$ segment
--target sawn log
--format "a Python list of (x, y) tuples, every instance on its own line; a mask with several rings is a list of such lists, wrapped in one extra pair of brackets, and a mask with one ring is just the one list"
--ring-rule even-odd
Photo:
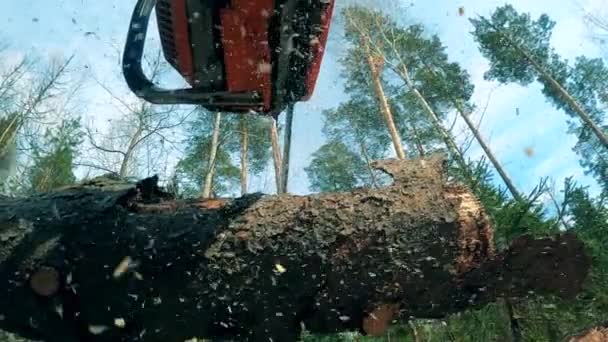
[(369, 334), (381, 334), (392, 321), (406, 322), (410, 317), (441, 317), (506, 296), (519, 297), (535, 292), (571, 297), (578, 293), (590, 267), (583, 245), (572, 233), (537, 239), (522, 235), (505, 251), (495, 252), (491, 220), (469, 190), (446, 180), (442, 157), (406, 161), (386, 160), (374, 165), (392, 176), (394, 183), (380, 190), (358, 189), (351, 192), (303, 196), (254, 194), (234, 199), (199, 200), (175, 200), (158, 188), (154, 177), (132, 184), (116, 181), (93, 181), (24, 199), (0, 198), (0, 328), (26, 337), (48, 341), (194, 341), (198, 339), (250, 341), (297, 341), (302, 327), (312, 332), (323, 333), (356, 330)]

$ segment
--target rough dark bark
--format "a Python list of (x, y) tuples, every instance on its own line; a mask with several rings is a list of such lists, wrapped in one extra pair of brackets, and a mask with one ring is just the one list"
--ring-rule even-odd
[(376, 167), (392, 175), (395, 183), (379, 190), (359, 189), (352, 192), (303, 196), (263, 196), (255, 193), (238, 199), (172, 200), (156, 187), (156, 178), (145, 179), (135, 185), (109, 181), (93, 182), (26, 199), (0, 198), (0, 328), (23, 336), (51, 341), (183, 341), (196, 337), (216, 340), (297, 341), (302, 324), (311, 332), (333, 332), (358, 329), (369, 334), (381, 334), (392, 320), (408, 321), (409, 317), (440, 317), (505, 296), (522, 297), (533, 291), (571, 297), (579, 292), (590, 265), (581, 242), (570, 233), (536, 240), (528, 236), (519, 237), (506, 252), (494, 252), (492, 227), (482, 208), (465, 187), (446, 183), (442, 158), (434, 158), (405, 161), (392, 160), (375, 163)]

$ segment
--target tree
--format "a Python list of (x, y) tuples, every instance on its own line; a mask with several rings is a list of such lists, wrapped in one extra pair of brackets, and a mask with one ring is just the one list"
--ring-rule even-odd
[[(69, 68), (73, 56), (66, 59), (52, 59), (43, 63), (29, 56), (25, 56), (14, 64), (3, 64), (0, 73), (0, 159), (7, 161), (11, 160), (9, 169), (1, 172), (0, 185), (2, 192), (15, 194), (26, 191), (29, 186), (25, 176), (28, 169), (22, 165), (32, 161), (33, 156), (29, 154), (33, 149), (39, 138), (50, 125), (58, 124), (57, 119), (65, 110), (73, 99), (73, 95), (78, 89), (78, 82), (74, 81), (70, 86), (67, 82), (71, 74)], [(12, 165), (12, 160), (16, 160), (18, 165)]]
[(555, 55), (550, 46), (551, 31), (556, 24), (546, 14), (542, 14), (537, 20), (532, 20), (529, 14), (520, 14), (509, 4), (496, 9), (489, 19), (482, 17), (471, 19), (474, 29), (473, 36), (480, 46), (482, 54), (490, 60), (491, 66), (489, 71), (485, 75), (486, 79), (496, 80), (502, 83), (513, 82), (526, 85), (537, 79), (546, 87), (559, 96), (561, 102), (568, 107), (567, 114), (578, 116), (585, 127), (593, 133), (604, 148), (608, 148), (608, 137), (605, 130), (597, 124), (598, 118), (584, 108), (579, 99), (575, 98), (551, 73), (550, 59)]
[(16, 141), (17, 126), (15, 121), (17, 114), (13, 114), (6, 117), (0, 117), (0, 188), (4, 186), (5, 181), (10, 177), (14, 176), (16, 167)]
[[(392, 111), (398, 120), (405, 123), (401, 135), (408, 138), (411, 146), (416, 146), (419, 155), (424, 155), (425, 149), (432, 150), (437, 138), (442, 140), (459, 162), (461, 171), (466, 164), (460, 150), (442, 123), (446, 111), (457, 110), (467, 123), (486, 152), (511, 192), (514, 198), (521, 199), (516, 188), (473, 124), (461, 103), (469, 100), (474, 90), (468, 75), (458, 64), (449, 62), (443, 46), (436, 35), (426, 39), (422, 25), (412, 25), (407, 28), (401, 28), (388, 17), (378, 12), (352, 6), (348, 11), (356, 30), (361, 33), (364, 26), (371, 46), (375, 55), (381, 56), (388, 70), (393, 71), (392, 81), (396, 77), (405, 83), (406, 88), (394, 86), (388, 87), (394, 98), (398, 100)], [(357, 102), (361, 103), (366, 94), (365, 84), (366, 79), (360, 72), (361, 68), (354, 67), (345, 71), (348, 81), (346, 90), (357, 95)], [(333, 132), (350, 132), (349, 126), (356, 128), (355, 118), (370, 122), (370, 116), (363, 116), (365, 110), (354, 110), (350, 109), (346, 124), (333, 128)], [(346, 60), (352, 65), (357, 61), (351, 58)], [(466, 110), (472, 111), (473, 105), (467, 104)], [(336, 122), (325, 122), (328, 126)], [(365, 135), (372, 133), (367, 129)]]
[[(160, 106), (154, 105), (133, 96), (125, 97), (120, 95), (111, 87), (97, 80), (98, 85), (110, 96), (112, 104), (121, 115), (117, 120), (113, 120), (108, 133), (101, 134), (92, 128), (86, 127), (88, 142), (92, 147), (95, 154), (91, 153), (77, 163), (78, 165), (93, 169), (117, 174), (121, 177), (134, 177), (143, 174), (149, 175), (152, 168), (157, 172), (160, 158), (167, 154), (167, 145), (174, 144), (168, 134), (181, 126), (193, 112), (192, 110), (184, 110), (177, 106)], [(157, 80), (168, 71), (168, 67), (160, 52), (151, 59), (146, 59), (146, 67), (150, 70), (151, 80)], [(150, 157), (153, 164), (148, 172), (142, 171), (138, 164), (145, 157)], [(153, 139), (157, 139), (158, 143), (154, 148), (154, 155), (150, 156), (150, 151), (143, 151), (142, 148), (150, 143)]]
[(288, 190), (289, 164), (290, 160), (291, 150), (292, 130), (294, 110), (294, 103), (288, 105), (286, 112), (283, 146), (283, 153), (281, 159), (280, 177), (281, 183), (280, 191), (277, 193), (286, 193)]
[(349, 7), (342, 12), (346, 20), (346, 38), (354, 45), (349, 50), (348, 55), (343, 59), (343, 63), (346, 67), (347, 83), (346, 92), (354, 95), (363, 91), (364, 96), (370, 96), (362, 85), (367, 85), (367, 89), (372, 89), (375, 95), (375, 99), (382, 115), (391, 138), (396, 155), (400, 159), (405, 159), (405, 152), (401, 140), (389, 102), (384, 90), (382, 75), (385, 59), (383, 55), (378, 53), (372, 49), (372, 33), (375, 33), (366, 17), (361, 15), (361, 9), (356, 7)]
[[(272, 121), (265, 117), (251, 115), (228, 113), (210, 113), (200, 108), (193, 120), (189, 122), (189, 128), (186, 133), (189, 137), (186, 142), (186, 154), (177, 164), (177, 175), (179, 186), (185, 196), (204, 195), (211, 197), (215, 195), (227, 195), (235, 191), (237, 187), (241, 190), (248, 185), (243, 182), (244, 174), (246, 179), (261, 174), (267, 167), (271, 154), (271, 141), (268, 136)], [(247, 140), (243, 139), (246, 133)]]
[(247, 177), (249, 145), (249, 129), (247, 123), (247, 118), (244, 116), (242, 116), (239, 121), (239, 128), (241, 132), (241, 152), (240, 156), (241, 166), (241, 176), (240, 180), (241, 184), (241, 195), (245, 195), (248, 191), (248, 177)]
[[(194, 119), (189, 124), (188, 137), (185, 156), (179, 161), (176, 167), (176, 173), (179, 180), (179, 187), (184, 197), (198, 197), (204, 195), (208, 197), (230, 193), (240, 181), (240, 168), (234, 163), (229, 145), (238, 146), (238, 141), (234, 141), (239, 135), (234, 134), (233, 120), (227, 119), (229, 114), (223, 115), (224, 121), (221, 113), (211, 113), (199, 108)], [(232, 145), (229, 140), (233, 140)]]
[(271, 156), (271, 139), (268, 138), (268, 132), (272, 123), (270, 119), (261, 116), (245, 115), (240, 115), (238, 124), (241, 138), (240, 144), (241, 174), (241, 195), (247, 194), (248, 180), (251, 176), (256, 176), (261, 174), (265, 171)]
[(201, 193), (201, 198), (211, 198), (211, 194), (216, 161), (216, 157), (219, 145), (219, 140), (221, 125), (221, 112), (214, 113), (212, 135), (211, 142), (209, 146), (208, 159), (208, 165), (205, 172), (205, 176), (203, 186), (202, 184), (203, 189)]
[(366, 179), (365, 174), (367, 167), (365, 162), (361, 159), (359, 155), (354, 153), (343, 143), (339, 141), (330, 141), (322, 146), (313, 153), (311, 163), (305, 168), (310, 184), (310, 189), (319, 192), (333, 192), (348, 191), (362, 185)]
[[(389, 17), (383, 15), (379, 12), (357, 7), (346, 9), (351, 17), (356, 18), (350, 21), (358, 34), (366, 39), (361, 45), (366, 49), (368, 56), (375, 56), (384, 65), (396, 73), (398, 78), (404, 82), (408, 92), (416, 99), (416, 104), (428, 118), (445, 144), (455, 161), (465, 166), (465, 162), (461, 152), (454, 140), (442, 123), (441, 118), (437, 111), (437, 104), (431, 104), (426, 96), (422, 94), (419, 83), (415, 82), (416, 75), (412, 76), (410, 70), (416, 74), (420, 62), (407, 56), (413, 51), (422, 48), (419, 43), (421, 30), (420, 26), (412, 26), (407, 30), (400, 29)], [(415, 126), (411, 126), (412, 120), (407, 120), (412, 128), (413, 136), (420, 136)], [(418, 150), (422, 152), (421, 144), (417, 143)]]
[(587, 25), (591, 32), (591, 38), (599, 44), (600, 48), (602, 48), (605, 54), (604, 56), (608, 58), (608, 14), (605, 10), (600, 3), (599, 8), (592, 9), (588, 11), (584, 10), (583, 20)]
[[(423, 28), (419, 25), (413, 25), (406, 29), (397, 28), (390, 30), (391, 36), (384, 35), (384, 40), (391, 48), (390, 53), (396, 55), (399, 62), (393, 68), (412, 90), (422, 107), (438, 130), (451, 151), (455, 151), (462, 164), (464, 159), (453, 138), (449, 133), (436, 113), (442, 113), (454, 109), (464, 121), (509, 190), (514, 199), (522, 200), (522, 197), (504, 168), (498, 160), (469, 116), (476, 106), (469, 103), (474, 89), (469, 74), (456, 63), (450, 63), (444, 46), (436, 35), (427, 38), (423, 36)], [(411, 79), (407, 68), (408, 64), (412, 65), (415, 75)]]
[(340, 142), (348, 147), (349, 151), (359, 156), (365, 163), (366, 177), (361, 177), (362, 185), (378, 187), (379, 183), (378, 176), (372, 166), (372, 161), (381, 159), (385, 157), (391, 140), (386, 133), (382, 117), (377, 114), (378, 109), (375, 103), (367, 98), (352, 98), (347, 102), (341, 104), (338, 108), (327, 110), (323, 112), (324, 121), (323, 132), (329, 141)]
[(67, 185), (75, 183), (76, 178), (73, 172), (74, 166), (74, 160), (78, 151), (78, 147), (82, 141), (81, 134), (80, 123), (79, 119), (74, 119), (66, 118), (56, 127), (48, 128), (42, 140), (34, 146), (33, 153), (33, 165), (28, 168), (27, 176), (29, 180), (29, 186), (28, 193), (37, 193), (46, 192)]
[[(594, 117), (604, 130), (608, 132), (608, 121), (606, 121), (605, 110), (608, 105), (608, 99), (603, 96), (608, 93), (608, 67), (602, 59), (596, 58), (591, 59), (583, 56), (576, 58), (573, 68), (567, 68), (568, 73), (565, 88), (580, 101), (581, 105)], [(569, 121), (569, 131), (579, 137), (574, 149), (581, 157), (580, 162), (585, 169), (587, 174), (592, 174), (598, 181), (604, 192), (608, 193), (608, 148), (602, 145), (589, 127), (579, 124), (575, 121)], [(559, 95), (546, 88), (542, 91), (548, 96), (558, 108), (569, 111)]]

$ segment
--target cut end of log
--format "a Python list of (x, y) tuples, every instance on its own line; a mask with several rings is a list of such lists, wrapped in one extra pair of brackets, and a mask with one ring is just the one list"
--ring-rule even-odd
[(504, 257), (503, 264), (506, 271), (505, 277), (511, 280), (511, 288), (515, 291), (531, 288), (552, 293), (567, 299), (572, 299), (581, 291), (591, 265), (591, 259), (586, 253), (584, 243), (578, 239), (575, 234), (565, 232), (565, 234), (553, 236), (541, 239), (536, 239), (528, 235), (522, 236), (514, 240)]
[(33, 291), (37, 294), (41, 296), (48, 297), (54, 295), (59, 289), (60, 282), (59, 278), (59, 274), (54, 268), (48, 267), (40, 267), (30, 278), (30, 286)]
[(395, 317), (398, 311), (398, 304), (384, 304), (375, 308), (363, 321), (363, 330), (367, 335), (372, 336), (382, 336), (386, 331), (390, 325), (391, 322)]
[(495, 256), (494, 239), (493, 229), (489, 218), (486, 214), (480, 202), (476, 199), (472, 193), (463, 187), (457, 186), (452, 186), (446, 193), (446, 198), (455, 204), (458, 220), (459, 231), (458, 242), (460, 253), (456, 260), (456, 273), (461, 274), (479, 266), (484, 260), (491, 259)]
[(603, 342), (608, 341), (608, 321), (602, 325), (590, 328), (581, 333), (575, 335), (567, 338), (565, 341), (570, 342)]

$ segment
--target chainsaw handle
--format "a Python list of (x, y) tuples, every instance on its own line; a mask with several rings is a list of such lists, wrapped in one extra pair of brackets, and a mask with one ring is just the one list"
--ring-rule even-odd
[[(156, 4), (156, 0), (138, 0), (134, 9), (132, 16), (123, 54), (123, 74), (127, 84), (131, 90), (139, 97), (141, 97), (150, 102), (155, 103), (169, 103), (164, 101), (159, 101), (159, 95), (170, 93), (154, 85), (143, 72), (142, 62), (145, 40), (147, 34), (148, 24), (152, 10)], [(161, 99), (166, 97), (160, 96)]]
[(211, 110), (219, 109), (237, 112), (247, 111), (242, 108), (249, 108), (262, 105), (258, 95), (250, 92), (241, 93), (219, 92), (205, 92), (200, 89), (192, 88), (169, 90), (157, 86), (143, 73), (142, 61), (146, 36), (150, 17), (152, 11), (158, 0), (138, 0), (133, 12), (123, 55), (123, 74), (128, 86), (137, 96), (155, 104), (190, 104), (201, 105)]

